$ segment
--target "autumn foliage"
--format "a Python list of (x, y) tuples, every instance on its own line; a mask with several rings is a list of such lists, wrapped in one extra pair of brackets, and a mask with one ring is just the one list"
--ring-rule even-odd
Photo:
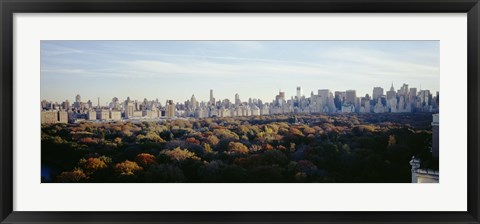
[(146, 153), (139, 153), (135, 158), (135, 162), (141, 166), (145, 167), (146, 166), (153, 165), (151, 164), (156, 164), (156, 157), (150, 154)]
[(430, 147), (432, 136), (430, 120), (432, 114), (424, 113), (412, 113), (410, 114), (387, 114), (285, 115), (249, 117), (162, 120), (157, 122), (122, 122), (43, 125), (41, 134), (42, 148), (42, 165), (48, 173), (41, 177), (43, 182), (231, 182), (239, 183), (248, 182), (262, 183), (269, 182), (341, 182), (345, 183), (368, 182), (411, 182), (409, 161), (413, 155), (422, 159), (422, 166), (438, 166), (438, 162), (431, 158)]
[(131, 162), (133, 161), (126, 160), (126, 161), (119, 163), (118, 162), (115, 166), (115, 172), (120, 175), (128, 176), (135, 175), (136, 172), (141, 171), (144, 169), (135, 162)]

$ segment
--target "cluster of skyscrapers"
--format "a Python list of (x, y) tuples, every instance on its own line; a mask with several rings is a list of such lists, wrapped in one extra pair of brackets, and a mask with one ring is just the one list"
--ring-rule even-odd
[(163, 106), (158, 99), (150, 101), (146, 99), (142, 101), (132, 100), (128, 97), (123, 103), (115, 96), (108, 106), (101, 106), (99, 98), (96, 107), (90, 100), (83, 102), (80, 95), (76, 96), (73, 105), (67, 100), (61, 103), (53, 103), (45, 100), (41, 100), (41, 123), (61, 123), (85, 121), (103, 121), (136, 120), (191, 117), (199, 118), (214, 117), (229, 117), (286, 114), (344, 113), (399, 113), (422, 112), (439, 112), (439, 92), (434, 95), (428, 90), (418, 90), (414, 88), (409, 88), (407, 84), (403, 84), (401, 88), (396, 91), (392, 83), (390, 90), (385, 93), (382, 87), (374, 87), (371, 97), (369, 94), (358, 98), (355, 90), (338, 91), (332, 92), (327, 89), (319, 89), (316, 94), (312, 91), (309, 96), (303, 95), (301, 86), (296, 88), (296, 94), (289, 99), (285, 97), (285, 92), (280, 91), (271, 102), (263, 102), (259, 99), (251, 98), (246, 101), (241, 100), (239, 94), (235, 94), (235, 98), (233, 102), (228, 99), (216, 100), (212, 89), (210, 92), (210, 97), (208, 101), (198, 101), (194, 95), (183, 103), (167, 100)]

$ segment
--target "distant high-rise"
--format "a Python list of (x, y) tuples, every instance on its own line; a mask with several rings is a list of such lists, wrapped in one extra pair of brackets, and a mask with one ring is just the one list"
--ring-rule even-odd
[(406, 84), (404, 83), (398, 92), (399, 95), (403, 95), (404, 96), (408, 95), (409, 91), (408, 84)]
[(279, 94), (277, 95), (275, 99), (276, 99), (276, 104), (280, 106), (283, 106), (285, 99), (285, 92), (281, 92), (281, 90), (279, 90)]
[(119, 110), (120, 108), (120, 106), (119, 101), (117, 97), (113, 97), (112, 100), (112, 102), (110, 104), (110, 108), (112, 109)]
[(88, 108), (93, 108), (93, 105), (91, 101), (89, 100), (88, 99), (87, 104)]
[(70, 108), (70, 104), (68, 100), (65, 100), (62, 104), (62, 108), (68, 110)]
[(109, 119), (112, 120), (116, 121), (117, 120), (121, 120), (121, 113), (120, 111), (110, 110), (109, 113)]
[(125, 102), (125, 116), (126, 118), (130, 118), (134, 116), (135, 106), (133, 102), (131, 101), (130, 100), (129, 96)]
[(75, 103), (74, 101), (73, 107), (77, 109), (80, 109), (82, 105), (81, 101), (81, 97), (78, 93), (75, 98)]
[(235, 96), (235, 105), (238, 106), (241, 104), (241, 101), (238, 93), (236, 93)]
[(345, 100), (346, 92), (340, 91), (335, 91), (334, 94), (334, 104), (337, 109), (337, 110), (341, 110), (341, 107)]
[(213, 91), (214, 90), (210, 89), (210, 100), (209, 101), (211, 105), (215, 105), (215, 99), (213, 95)]
[(191, 104), (191, 108), (193, 111), (197, 108), (197, 104), (198, 104), (196, 99), (194, 95), (192, 95), (191, 98), (190, 102)]
[(393, 86), (393, 81), (391, 87), (389, 91), (387, 91), (387, 100), (389, 100), (396, 97), (396, 92)]
[(412, 103), (415, 101), (417, 94), (417, 88), (411, 88), (410, 87), (408, 96), (409, 102), (413, 102)]
[(68, 123), (68, 113), (65, 111), (58, 111), (58, 123)]
[(330, 95), (330, 90), (328, 89), (322, 89), (318, 90), (318, 96), (320, 97), (321, 103), (322, 106), (326, 105), (328, 103), (329, 93)]
[(58, 112), (56, 111), (42, 111), (41, 114), (41, 123), (51, 124), (59, 122), (58, 121)]
[(96, 118), (100, 120), (109, 120), (110, 118), (110, 111), (105, 109), (100, 109), (96, 111)]
[(345, 103), (355, 105), (356, 103), (356, 90), (347, 90), (346, 92)]
[(296, 89), (296, 96), (297, 100), (300, 100), (302, 95), (302, 89), (299, 85)]
[(167, 101), (166, 110), (166, 116), (170, 118), (174, 117), (175, 115), (175, 103), (174, 105), (173, 100), (169, 100)]
[(384, 89), (380, 87), (375, 87), (373, 88), (372, 99), (375, 100), (376, 100), (381, 97), (384, 93)]
[(422, 107), (430, 105), (430, 101), (431, 95), (429, 90), (420, 90), (418, 94), (419, 98), (420, 98), (420, 102)]
[(90, 110), (86, 112), (87, 116), (86, 119), (89, 120), (94, 120), (98, 119), (96, 117), (96, 111)]

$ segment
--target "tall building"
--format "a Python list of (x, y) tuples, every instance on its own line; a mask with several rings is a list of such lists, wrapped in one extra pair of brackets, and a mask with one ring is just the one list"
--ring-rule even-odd
[(428, 107), (429, 104), (430, 106), (430, 101), (431, 95), (429, 90), (420, 90), (418, 94), (420, 101), (422, 107)]
[(130, 118), (134, 116), (135, 106), (133, 102), (131, 101), (129, 97), (127, 97), (127, 100), (125, 102), (125, 118)]
[(417, 92), (417, 88), (411, 88), (410, 87), (408, 96), (409, 102), (414, 103), (415, 99), (416, 101)]
[(346, 104), (350, 104), (355, 105), (356, 103), (356, 90), (347, 90), (345, 96), (345, 102)]
[(125, 114), (127, 118), (134, 116), (135, 107), (133, 103), (131, 102), (127, 104)]
[(167, 101), (166, 110), (166, 116), (170, 118), (174, 117), (175, 115), (175, 103), (174, 105), (173, 100), (169, 100)]
[(50, 109), (50, 103), (48, 101), (44, 100), (42, 100), (41, 103), (41, 109), (46, 109), (44, 110)]
[(375, 100), (376, 100), (381, 97), (384, 93), (384, 89), (380, 87), (375, 87), (373, 88), (372, 99)]
[(329, 89), (319, 89), (318, 92), (318, 96), (320, 99), (322, 107), (323, 106), (325, 106), (328, 102), (330, 92)]
[(393, 81), (391, 87), (389, 91), (387, 91), (387, 100), (389, 100), (395, 98), (396, 98), (396, 92), (393, 85)]
[(108, 110), (102, 109), (100, 109), (96, 111), (96, 115), (97, 119), (102, 120), (109, 120), (110, 118), (110, 111)]
[[(318, 112), (324, 112), (325, 107), (330, 101), (330, 97), (329, 99), (330, 94), (330, 90), (326, 89), (319, 89), (318, 92), (318, 98), (319, 104), (317, 110), (318, 108)], [(333, 109), (334, 108), (330, 108), (329, 110)]]
[(404, 83), (398, 92), (398, 95), (404, 95), (404, 96), (408, 95), (409, 91), (408, 84), (406, 84)]
[(58, 123), (68, 123), (68, 113), (65, 111), (58, 111)]
[(98, 119), (96, 117), (96, 112), (92, 110), (90, 110), (86, 112), (87, 116), (87, 118), (86, 116), (87, 120), (94, 120)]
[(281, 90), (280, 90), (278, 95), (276, 95), (276, 103), (278, 106), (282, 106), (284, 104), (285, 100), (285, 92), (281, 92)]
[(41, 123), (44, 124), (50, 124), (57, 123), (58, 119), (58, 113), (55, 111), (42, 111), (41, 114)]
[(197, 101), (194, 95), (192, 95), (191, 98), (190, 102), (191, 106), (189, 107), (193, 110), (191, 111), (195, 111), (197, 107), (198, 102)]
[(114, 110), (110, 110), (109, 113), (109, 119), (117, 121), (115, 120), (121, 120), (121, 112), (119, 111)]
[(236, 93), (235, 96), (235, 106), (239, 106), (241, 103), (241, 101), (238, 93)]
[(74, 108), (79, 109), (81, 108), (81, 103), (82, 105), (81, 101), (81, 97), (78, 93), (75, 98), (75, 101), (73, 105)]
[(120, 110), (120, 106), (119, 101), (117, 97), (113, 97), (109, 107), (111, 109), (117, 110)]
[(70, 108), (70, 104), (68, 100), (65, 100), (62, 104), (62, 108), (68, 110)]
[(214, 90), (210, 89), (210, 98), (209, 102), (211, 105), (215, 105), (215, 99), (213, 95), (213, 91)]
[(88, 100), (86, 105), (87, 105), (88, 108), (93, 108), (93, 105), (91, 101), (89, 100)]
[(341, 107), (344, 102), (346, 94), (346, 92), (339, 91), (335, 91), (334, 94), (334, 105), (336, 109), (337, 110), (341, 110)]
[(297, 100), (300, 100), (302, 95), (302, 89), (299, 85), (296, 89), (296, 96)]

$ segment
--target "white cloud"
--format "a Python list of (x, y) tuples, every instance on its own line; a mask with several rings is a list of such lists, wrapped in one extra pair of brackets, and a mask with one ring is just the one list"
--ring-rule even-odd
[(284, 63), (279, 63), (256, 61), (246, 61), (234, 63), (229, 63), (209, 62), (198, 60), (194, 60), (184, 61), (180, 63), (176, 62), (155, 61), (147, 60), (137, 60), (133, 61), (116, 62), (118, 64), (124, 66), (117, 72), (122, 73), (122, 69), (125, 69), (140, 73), (151, 74), (151, 76), (160, 77), (197, 77), (200, 75), (205, 78), (217, 79), (237, 77), (254, 78), (259, 78), (259, 76), (268, 77), (291, 76), (300, 75), (313, 77), (326, 74), (326, 73), (322, 71), (321, 66), (288, 64)]
[[(418, 61), (415, 54), (408, 57), (403, 56), (402, 58), (396, 57), (397, 55), (390, 53), (375, 50), (371, 50), (356, 48), (349, 48), (347, 49), (335, 49), (334, 51), (322, 52), (318, 52), (317, 56), (320, 58), (327, 59), (333, 61), (336, 65), (340, 65), (338, 70), (350, 71), (352, 73), (357, 73), (382, 75), (386, 78), (391, 77), (403, 78), (420, 77), (418, 76), (426, 77), (439, 78), (439, 72), (440, 72), (438, 64), (432, 63), (426, 63), (423, 61)], [(423, 58), (428, 55), (424, 53), (421, 53)], [(330, 68), (334, 66), (326, 66)], [(344, 66), (346, 68), (340, 68)]]

